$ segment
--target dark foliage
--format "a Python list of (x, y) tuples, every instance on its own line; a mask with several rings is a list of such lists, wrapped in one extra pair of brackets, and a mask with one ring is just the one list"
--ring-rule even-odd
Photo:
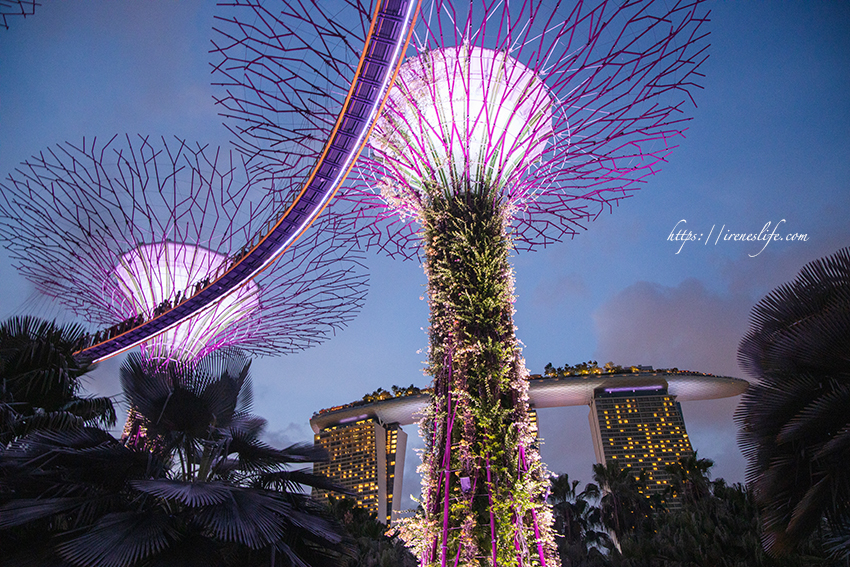
[(654, 529), (653, 502), (645, 495), (646, 489), (641, 479), (635, 477), (629, 469), (621, 468), (615, 463), (595, 464), (593, 468), (593, 477), (601, 492), (600, 507), (603, 524), (607, 527), (616, 544), (625, 537), (634, 533), (649, 533)]
[(585, 566), (603, 566), (608, 564), (603, 551), (610, 549), (612, 543), (604, 528), (600, 508), (592, 503), (600, 494), (598, 487), (590, 482), (582, 491), (578, 491), (579, 480), (570, 481), (567, 473), (550, 479), (551, 488), (548, 500), (551, 505), (555, 520), (554, 527), (562, 567)]
[(832, 535), (830, 541), (837, 556), (847, 556), (850, 519), (850, 404), (850, 248), (845, 248), (830, 256), (806, 265), (794, 281), (779, 287), (760, 301), (751, 314), (751, 329), (739, 347), (739, 363), (757, 380), (744, 396), (736, 414), (740, 429), (739, 442), (748, 462), (747, 480), (752, 486), (761, 514), (764, 546), (772, 554), (778, 556), (789, 552), (822, 526), (823, 518), (827, 519)]
[(328, 501), (331, 513), (335, 519), (343, 525), (348, 535), (354, 540), (356, 548), (353, 556), (349, 558), (346, 567), (417, 567), (418, 563), (417, 559), (392, 530), (388, 530), (386, 526), (378, 521), (373, 514), (358, 506), (354, 500), (350, 499), (330, 497)]
[(305, 470), (289, 470), (291, 463), (307, 463), (319, 457), (314, 447), (298, 445), (280, 451), (258, 440), (264, 421), (250, 414), (248, 359), (219, 352), (193, 366), (152, 366), (132, 354), (121, 370), (127, 397), (143, 418), (156, 451), (121, 442), (101, 430), (91, 427), (33, 433), (10, 444), (0, 466), (0, 565), (63, 565), (85, 567), (209, 566), (326, 566), (343, 564), (346, 544), (339, 527), (320, 506), (299, 490), (300, 485), (334, 488)]
[[(582, 520), (573, 520), (572, 526), (563, 520), (572, 512), (565, 512), (564, 502), (575, 502), (585, 517), (592, 518), (601, 511), (593, 502), (594, 484), (577, 494), (578, 481), (569, 482), (565, 475), (554, 479), (550, 497), (555, 513), (562, 567), (794, 567), (815, 566), (844, 567), (846, 563), (826, 558), (823, 537), (818, 533), (803, 542), (799, 549), (781, 558), (774, 558), (765, 553), (761, 545), (758, 510), (751, 491), (740, 484), (729, 486), (721, 479), (713, 481), (709, 479), (710, 460), (688, 457), (669, 467), (673, 480), (670, 493), (664, 496), (669, 505), (654, 503), (651, 522), (638, 522), (630, 529), (624, 531), (615, 546), (611, 540), (599, 539), (591, 531), (581, 531)], [(635, 485), (621, 478), (620, 471), (596, 466), (596, 475), (610, 477), (607, 483), (611, 502), (619, 502), (628, 518)], [(599, 515), (610, 534), (623, 524), (616, 524), (616, 514)], [(640, 481), (635, 481), (638, 490), (645, 490)]]
[(671, 476), (671, 484), (669, 489), (670, 497), (680, 504), (689, 504), (696, 503), (710, 496), (711, 492), (711, 485), (709, 479), (709, 470), (715, 463), (709, 459), (701, 459), (695, 454), (680, 458), (678, 463), (665, 467)]
[(63, 326), (31, 317), (14, 317), (0, 324), (0, 444), (4, 444), (29, 432), (41, 429), (65, 429), (95, 424), (114, 425), (117, 416), (110, 398), (80, 397), (81, 382), (85, 373), (94, 368), (90, 361), (74, 355), (84, 337), (83, 329), (76, 325)]
[(615, 567), (801, 567), (834, 565), (826, 560), (819, 541), (808, 539), (802, 549), (779, 560), (766, 555), (760, 544), (758, 514), (751, 492), (741, 485), (727, 486), (722, 479), (711, 482), (704, 476), (706, 491), (699, 498), (686, 498), (676, 510), (659, 510), (653, 531), (632, 534), (621, 541), (621, 551), (611, 553), (611, 564)]

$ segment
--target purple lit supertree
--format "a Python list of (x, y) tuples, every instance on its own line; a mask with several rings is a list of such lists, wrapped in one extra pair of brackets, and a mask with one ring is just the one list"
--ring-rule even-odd
[[(424, 565), (557, 565), (549, 511), (544, 504), (547, 481), (528, 419), (527, 374), (513, 326), (514, 278), (508, 257), (512, 249), (525, 250), (575, 235), (582, 225), (634, 191), (667, 160), (687, 120), (685, 112), (705, 57), (705, 15), (698, 0), (682, 2), (471, 2), (459, 7), (448, 1), (436, 0), (422, 5), (411, 52), (400, 69), (370, 138), (338, 200), (348, 207), (339, 219), (357, 225), (357, 239), (392, 255), (421, 257), (426, 274), (431, 312), (429, 370), (434, 377), (433, 405), (421, 424), (427, 447), (423, 462), (423, 514), (404, 530)], [(371, 8), (360, 2), (266, 4), (244, 0), (229, 4), (233, 14), (222, 18), (215, 50), (223, 58), (216, 66), (226, 91), (219, 101), (256, 176), (274, 178), (315, 158), (356, 67)]]
[[(22, 274), (42, 293), (59, 301), (90, 325), (108, 328), (94, 331), (87, 344), (96, 344), (180, 305), (211, 285), (211, 281), (240, 259), (283, 208), (279, 195), (267, 186), (254, 187), (241, 163), (224, 150), (174, 141), (116, 137), (105, 143), (85, 139), (81, 145), (60, 144), (25, 161), (0, 187), (0, 234)], [(149, 361), (196, 360), (218, 348), (235, 347), (256, 354), (277, 354), (297, 351), (323, 341), (353, 317), (365, 298), (366, 278), (359, 270), (358, 252), (334, 230), (335, 218), (325, 214), (279, 261), (243, 285), (142, 344), (143, 357)]]

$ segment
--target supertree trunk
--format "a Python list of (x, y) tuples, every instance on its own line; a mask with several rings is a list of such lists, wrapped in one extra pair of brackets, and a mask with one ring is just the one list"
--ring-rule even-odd
[(429, 433), (425, 461), (424, 498), (425, 518), (422, 563), (430, 565), (557, 565), (549, 510), (544, 506), (546, 482), (528, 418), (527, 375), (513, 325), (514, 275), (508, 259), (513, 244), (507, 231), (510, 214), (498, 193), (483, 186), (462, 191), (434, 190), (423, 210), (425, 263), (431, 312), (430, 345), (430, 370), (434, 377), (434, 407), (423, 429)]

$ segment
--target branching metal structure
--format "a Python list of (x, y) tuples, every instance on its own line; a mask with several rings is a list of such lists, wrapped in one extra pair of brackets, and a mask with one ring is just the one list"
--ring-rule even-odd
[[(23, 275), (45, 294), (55, 298), (82, 319), (98, 327), (81, 347), (87, 352), (130, 332), (198, 297), (246, 254), (250, 241), (276, 221), (282, 197), (267, 187), (253, 187), (242, 163), (228, 152), (183, 141), (115, 137), (105, 143), (84, 139), (81, 145), (61, 144), (27, 160), (0, 187), (0, 234)], [(336, 218), (325, 214), (316, 221), (315, 228), (287, 250), (279, 262), (221, 299), (212, 302), (141, 346), (146, 358), (193, 360), (221, 347), (235, 346), (257, 354), (292, 352), (319, 343), (345, 324), (362, 305), (367, 288), (358, 253), (335, 229)]]
[[(414, 40), (371, 137), (335, 207), (342, 223), (350, 223), (359, 242), (401, 257), (421, 256), (428, 280), (431, 321), (430, 370), (435, 379), (433, 404), (422, 424), (427, 446), (423, 464), (423, 517), (408, 525), (407, 542), (415, 545), (423, 565), (551, 565), (556, 563), (550, 516), (544, 504), (545, 478), (528, 421), (526, 372), (513, 326), (513, 274), (508, 258), (511, 250), (524, 250), (574, 236), (585, 224), (640, 187), (668, 158), (684, 128), (706, 47), (705, 14), (698, 0), (675, 2), (611, 2), (473, 1), (464, 4), (435, 0), (423, 3), (414, 32)], [(364, 1), (267, 3), (245, 0), (229, 4), (214, 44), (223, 93), (219, 101), (255, 176), (272, 179), (287, 171), (304, 169), (317, 155), (352, 76), (372, 8)]]
[(34, 0), (0, 0), (0, 27), (8, 30), (9, 27), (7, 18), (11, 16), (19, 16), (26, 17), (34, 14), (36, 5), (41, 5)]
[[(521, 251), (576, 235), (590, 221), (638, 189), (667, 159), (682, 134), (702, 62), (706, 57), (706, 17), (699, 9), (699, 0), (665, 3), (649, 1), (560, 3), (528, 0), (512, 3), (481, 1), (458, 7), (447, 1), (424, 2), (409, 56), (463, 45), (505, 54), (540, 79), (548, 94), (552, 121), (539, 121), (512, 149), (521, 151), (528, 138), (552, 130), (542, 147), (524, 148), (541, 154), (499, 175), (503, 195), (512, 206), (511, 232), (515, 247)], [(272, 177), (287, 171), (306, 172), (320, 153), (355, 70), (371, 12), (369, 2), (350, 0), (327, 3), (263, 2), (244, 0), (225, 4), (234, 14), (220, 17), (214, 52), (220, 58), (214, 64), (225, 93), (218, 100), (243, 153), (257, 158), (253, 167)], [(415, 116), (416, 108), (391, 100), (382, 122), (409, 132), (405, 145), (385, 146), (376, 135), (358, 161), (340, 200), (348, 201), (362, 222), (357, 236), (395, 256), (414, 257), (422, 244), (416, 207), (381, 194), (416, 200), (419, 188), (410, 185), (407, 169), (427, 176), (436, 173), (420, 163), (431, 161), (426, 139), (443, 137), (457, 154), (463, 133), (451, 134), (442, 126), (424, 127)], [(486, 117), (473, 115), (464, 119), (463, 135), (485, 125)], [(457, 80), (451, 90), (457, 95), (465, 88)], [(402, 87), (411, 81), (401, 78), (396, 83)], [(472, 166), (479, 156), (466, 155)], [(459, 68), (449, 72), (461, 78)], [(492, 85), (486, 92), (497, 96)], [(489, 132), (491, 142), (500, 137)]]
[[(407, 0), (377, 3), (363, 38), (362, 49), (330, 129), (324, 133), (318, 148), (304, 169), (283, 172), (281, 177), (255, 179), (251, 182), (265, 182), (274, 187), (277, 208), (256, 233), (245, 234), (247, 243), (227, 262), (219, 263), (220, 268), (193, 286), (192, 293), (164, 299), (153, 311), (152, 318), (138, 316), (113, 325), (106, 334), (95, 334), (93, 344), (84, 345), (85, 354), (98, 361), (148, 341), (159, 334), (171, 331), (234, 294), (238, 295), (243, 288), (281, 257), (317, 219), (344, 180), (364, 146), (379, 114), (410, 38), (415, 11), (414, 4)], [(133, 282), (124, 282), (131, 287)]]

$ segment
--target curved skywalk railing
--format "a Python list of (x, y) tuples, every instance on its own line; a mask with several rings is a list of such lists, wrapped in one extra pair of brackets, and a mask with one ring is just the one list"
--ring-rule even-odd
[(77, 354), (84, 354), (96, 361), (105, 359), (134, 347), (175, 326), (238, 289), (259, 274), (289, 248), (311, 225), (333, 197), (364, 147), (396, 76), (412, 34), (413, 25), (421, 0), (380, 0), (375, 10), (356, 73), (339, 117), (319, 159), (301, 190), (291, 200), (278, 221), (264, 234), (254, 238), (222, 273), (212, 275), (209, 282), (193, 294), (148, 320), (119, 323), (109, 332), (103, 332), (107, 339), (101, 340), (98, 332), (95, 343), (85, 347)]

